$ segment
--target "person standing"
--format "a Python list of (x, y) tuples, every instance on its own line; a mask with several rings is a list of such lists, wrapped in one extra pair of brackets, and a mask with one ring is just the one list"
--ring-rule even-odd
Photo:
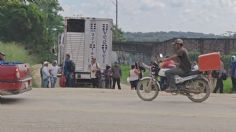
[(42, 74), (43, 82), (43, 86), (41, 87), (45, 88), (48, 88), (49, 84), (50, 72), (49, 74), (48, 62), (46, 61), (45, 60), (44, 65), (42, 69)]
[(219, 89), (221, 94), (222, 92), (223, 94), (223, 88), (224, 88), (222, 76), (224, 74), (226, 74), (226, 72), (224, 68), (224, 65), (221, 59), (220, 64), (220, 68), (219, 73), (216, 84), (215, 89), (214, 88), (213, 93), (216, 93)]
[(235, 93), (236, 93), (236, 56), (232, 56), (231, 59), (231, 69), (230, 67), (231, 74), (232, 88), (232, 92)]
[(121, 91), (120, 80), (120, 79), (122, 75), (121, 69), (117, 62), (115, 62), (115, 64), (113, 68), (112, 69), (112, 73), (113, 83), (113, 87), (111, 88), (115, 89), (115, 87), (116, 83), (117, 83), (119, 91), (120, 89)]
[(58, 66), (57, 65), (57, 61), (53, 61), (52, 66), (50, 69), (50, 71), (51, 77), (50, 75), (51, 88), (55, 88), (55, 85), (57, 81), (57, 75), (59, 71), (60, 67)]
[(43, 61), (40, 69), (41, 84), (41, 87), (43, 87), (43, 71), (44, 63)]
[(137, 87), (138, 82), (139, 80), (139, 76), (140, 72), (139, 69), (137, 69), (135, 65), (131, 65), (131, 70), (129, 72), (129, 79), (131, 86), (131, 90), (138, 88)]
[(66, 58), (64, 63), (63, 72), (65, 76), (66, 80), (66, 87), (72, 87), (73, 86), (73, 82), (71, 81), (73, 81), (73, 77), (74, 67), (75, 67), (73, 62), (74, 61), (70, 60), (70, 55), (68, 54), (66, 54)]
[(110, 66), (108, 65), (106, 65), (106, 69), (104, 70), (105, 80), (105, 88), (111, 88), (112, 80), (112, 71)]
[(91, 79), (93, 87), (94, 88), (98, 88), (99, 86), (99, 81), (98, 83), (99, 79), (98, 72), (100, 71), (100, 67), (98, 63), (96, 62), (96, 58), (92, 58), (90, 67), (91, 75)]
[(137, 70), (138, 69), (140, 71), (139, 78), (140, 80), (143, 76), (144, 71), (145, 73), (145, 67), (142, 66), (142, 62), (135, 62), (135, 66)]

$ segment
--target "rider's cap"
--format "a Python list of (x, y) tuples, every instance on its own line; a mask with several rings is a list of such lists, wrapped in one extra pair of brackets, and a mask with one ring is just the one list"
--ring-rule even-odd
[(183, 43), (184, 43), (182, 39), (176, 39), (175, 42), (175, 44), (179, 44), (183, 45)]

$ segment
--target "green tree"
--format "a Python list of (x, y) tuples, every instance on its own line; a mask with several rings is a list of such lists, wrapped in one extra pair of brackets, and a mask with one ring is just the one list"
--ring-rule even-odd
[(47, 52), (49, 52), (49, 53), (45, 53), (50, 55), (50, 58), (55, 58), (55, 56), (51, 53), (48, 50), (51, 50), (57, 43), (58, 35), (62, 32), (63, 32), (64, 27), (63, 26), (63, 18), (60, 14), (59, 16), (59, 12), (63, 10), (58, 1), (59, 0), (44, 0), (36, 1), (36, 0), (31, 3), (33, 3), (45, 14), (46, 18), (46, 31), (47, 37), (46, 37), (49, 47), (47, 47), (47, 48)]
[(46, 25), (49, 35), (54, 35), (56, 33), (61, 33), (63, 30), (63, 17), (58, 14), (59, 12), (63, 10), (58, 1), (59, 0), (42, 0), (38, 1), (34, 1), (33, 3), (37, 5), (37, 6), (46, 16)]
[(21, 5), (20, 3), (16, 2), (17, 3), (6, 4), (5, 6), (1, 7), (0, 6), (0, 11), (2, 15), (0, 15), (0, 32), (1, 40), (6, 41), (10, 41), (25, 42), (29, 39), (34, 40), (32, 41), (40, 42), (43, 37), (44, 37), (43, 34), (45, 30), (45, 18), (43, 14), (33, 5), (25, 6), (27, 5)]
[(116, 27), (117, 26), (113, 26), (113, 41), (116, 42), (122, 42), (126, 41), (124, 37), (124, 35), (121, 29)]
[(0, 3), (0, 41), (14, 41), (23, 43), (27, 49), (29, 49), (32, 53), (41, 54), (43, 60), (48, 60), (53, 56), (50, 52), (51, 47), (55, 44), (57, 40), (57, 36), (59, 32), (62, 32), (63, 28), (63, 18), (57, 13), (62, 10), (57, 0), (42, 0), (38, 1), (34, 0), (1, 0)]

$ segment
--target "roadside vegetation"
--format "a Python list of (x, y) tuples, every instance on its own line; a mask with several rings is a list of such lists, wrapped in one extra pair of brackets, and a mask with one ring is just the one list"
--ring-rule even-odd
[(6, 61), (15, 61), (25, 63), (30, 63), (28, 64), (33, 65), (40, 62), (36, 61), (38, 60), (38, 57), (33, 55), (29, 55), (29, 53), (24, 47), (22, 44), (11, 42), (13, 43), (4, 43), (0, 42), (0, 51), (5, 53), (6, 57), (5, 58)]
[(231, 78), (229, 76), (228, 79), (224, 81), (224, 93), (231, 93), (232, 91), (232, 87)]
[(55, 57), (53, 53), (51, 52), (57, 43), (57, 38), (59, 34), (63, 31), (63, 18), (59, 15), (59, 11), (62, 11), (62, 9), (58, 1), (59, 0), (42, 0), (38, 1), (34, 0), (1, 0), (0, 3), (0, 41), (5, 42), (14, 42), (21, 43), (28, 51), (30, 55), (38, 55), (41, 57), (37, 58), (41, 61), (54, 59)]

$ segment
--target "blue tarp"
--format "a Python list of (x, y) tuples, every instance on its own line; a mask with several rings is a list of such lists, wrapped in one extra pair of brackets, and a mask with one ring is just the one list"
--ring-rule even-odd
[(10, 65), (23, 64), (22, 62), (16, 61), (0, 61), (0, 65)]

